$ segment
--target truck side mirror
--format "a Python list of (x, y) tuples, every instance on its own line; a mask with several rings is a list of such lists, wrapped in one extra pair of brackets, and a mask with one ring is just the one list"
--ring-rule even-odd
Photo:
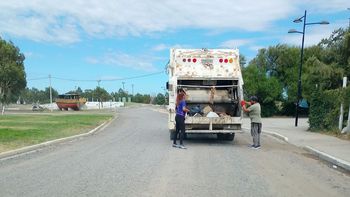
[(169, 84), (169, 82), (166, 82), (166, 89), (169, 91), (173, 91), (173, 84)]

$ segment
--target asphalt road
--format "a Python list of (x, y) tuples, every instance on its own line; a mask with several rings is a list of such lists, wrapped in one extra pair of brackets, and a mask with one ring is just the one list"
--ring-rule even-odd
[(331, 168), (326, 164), (314, 158), (306, 152), (269, 136), (262, 135), (262, 149), (256, 151), (247, 147), (252, 142), (249, 133), (237, 134), (234, 142), (219, 141), (213, 136), (191, 136), (184, 142), (188, 149), (184, 150), (172, 147), (167, 128), (167, 115), (149, 107), (121, 109), (117, 119), (109, 125), (106, 129), (91, 136), (44, 148), (38, 151), (15, 158), (0, 161), (0, 196), (36, 196), (163, 196), (281, 196), (348, 196), (350, 192), (350, 176)]

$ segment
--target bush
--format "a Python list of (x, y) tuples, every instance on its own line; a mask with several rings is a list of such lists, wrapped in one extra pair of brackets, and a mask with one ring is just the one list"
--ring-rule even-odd
[(309, 120), (310, 126), (310, 130), (334, 130), (337, 128), (338, 122), (339, 110), (339, 106), (337, 106), (341, 103), (342, 97), (342, 93), (339, 89), (333, 90), (328, 90), (324, 91), (320, 89), (316, 89), (312, 94), (310, 104)]

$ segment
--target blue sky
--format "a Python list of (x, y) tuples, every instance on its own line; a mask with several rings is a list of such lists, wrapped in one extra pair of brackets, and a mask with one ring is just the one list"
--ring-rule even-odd
[(282, 43), (301, 46), (301, 34), (287, 34), (289, 29), (302, 30), (302, 25), (293, 23), (293, 20), (303, 15), (307, 9), (307, 22), (329, 21), (331, 25), (319, 25), (307, 26), (305, 41), (306, 47), (317, 43), (323, 38), (328, 37), (333, 30), (342, 27), (348, 27), (350, 14), (350, 0), (267, 0), (263, 1), (237, 0), (218, 0), (214, 1), (196, 0), (107, 0), (103, 1), (93, 0), (9, 0), (0, 2), (0, 35), (3, 39), (12, 41), (26, 55), (25, 66), (27, 77), (27, 87), (42, 89), (49, 86), (49, 75), (51, 75), (52, 86), (61, 94), (79, 87), (83, 89), (94, 89), (100, 80), (100, 86), (104, 88), (109, 92), (114, 92), (123, 87), (131, 93), (134, 86), (134, 93), (151, 94), (161, 93), (168, 78), (165, 72), (165, 66), (168, 61), (170, 48), (238, 48), (243, 55), (249, 60), (255, 57), (259, 49)]

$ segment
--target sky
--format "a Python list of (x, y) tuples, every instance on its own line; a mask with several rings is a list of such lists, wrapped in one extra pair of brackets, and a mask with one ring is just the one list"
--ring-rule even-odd
[(316, 44), (323, 38), (329, 37), (333, 30), (348, 27), (350, 18), (350, 0), (239, 0), (115, 0), (8, 0), (0, 2), (0, 37), (5, 40), (13, 42), (26, 57), (24, 62), (28, 89), (33, 87), (43, 90), (51, 84), (61, 94), (74, 90), (79, 86), (82, 90), (95, 89), (98, 85), (110, 92), (116, 92), (121, 88), (130, 93), (152, 94), (163, 93), (168, 77), (165, 70), (170, 54), (170, 48), (238, 48), (241, 54), (249, 60), (253, 59), (260, 49), (279, 44), (289, 44), (295, 46), (301, 46), (301, 34), (288, 34), (288, 29), (296, 29), (302, 32), (302, 23), (293, 23), (293, 20), (304, 15), (304, 11), (307, 10), (306, 22), (330, 21), (330, 25), (314, 25), (306, 26), (305, 37), (305, 46)]

